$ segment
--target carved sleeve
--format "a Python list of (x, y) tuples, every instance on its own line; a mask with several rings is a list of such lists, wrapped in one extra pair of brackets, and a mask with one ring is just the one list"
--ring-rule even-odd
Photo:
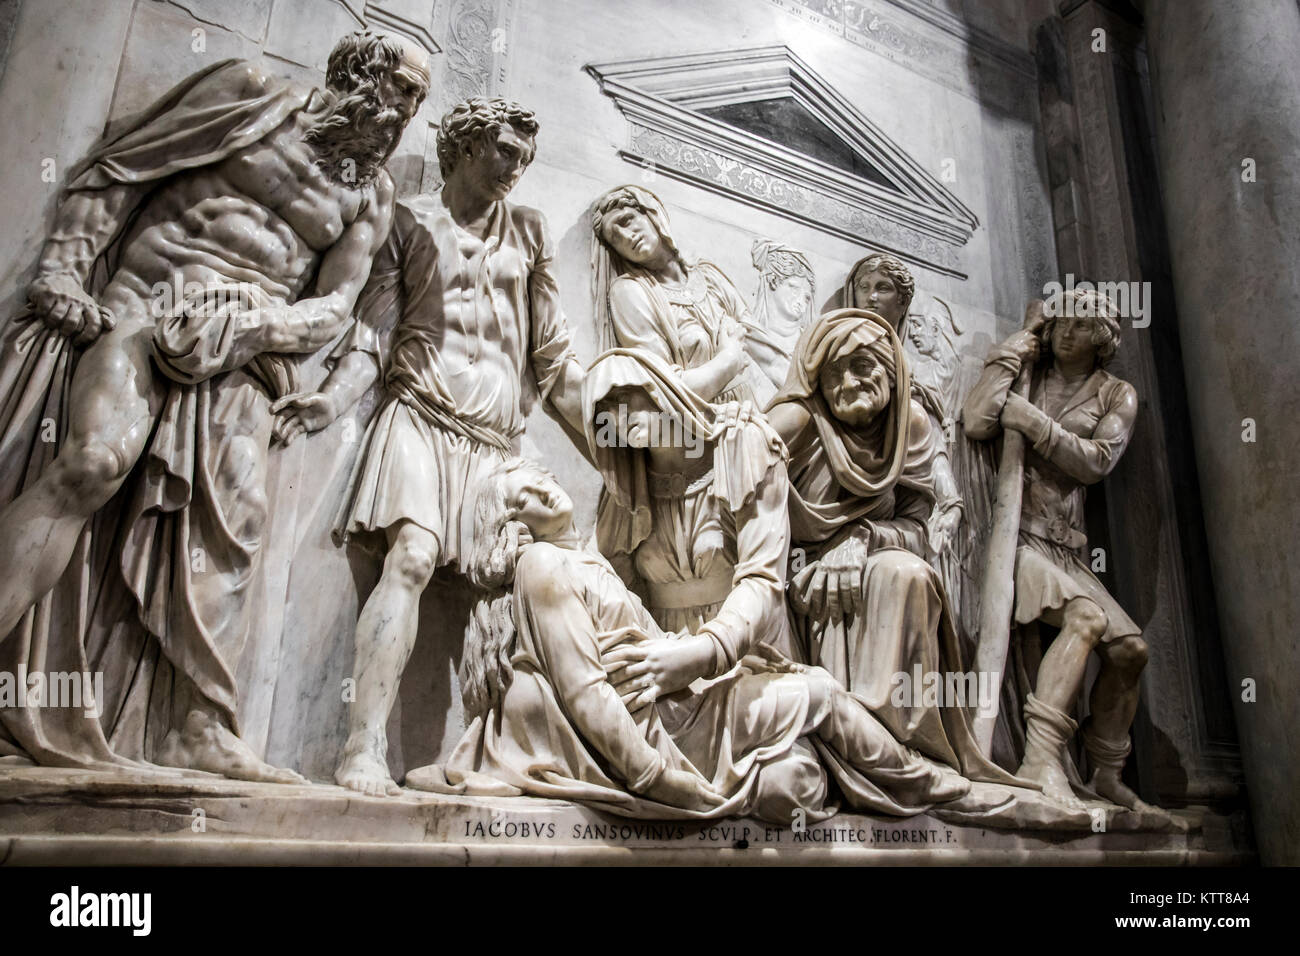
[(996, 437), (1001, 431), (1000, 416), (1008, 394), (1020, 369), (1020, 359), (1014, 352), (1001, 345), (990, 352), (979, 379), (969, 393), (963, 408), (963, 420), (966, 434), (973, 439), (984, 440)]
[(1102, 479), (1113, 470), (1131, 438), (1137, 410), (1136, 391), (1127, 383), (1113, 379), (1099, 393), (1105, 409), (1091, 436), (1087, 438), (1074, 434), (1044, 414), (1038, 435), (1032, 437), (1035, 452), (1083, 484), (1092, 484)]
[(674, 355), (671, 345), (665, 338), (660, 319), (656, 316), (652, 301), (637, 281), (626, 277), (621, 277), (612, 284), (609, 294), (610, 308), (614, 329), (614, 338), (619, 347), (641, 349), (656, 355), (671, 365), (678, 365), (679, 357)]
[(600, 659), (595, 625), (574, 578), (563, 561), (546, 562), (528, 561), (528, 553), (518, 567), (515, 592), (517, 609), (525, 614), (547, 677), (563, 708), (579, 734), (606, 760), (612, 773), (636, 793), (648, 789), (667, 767), (664, 758), (649, 744), (609, 680)]
[(715, 643), (715, 668), (710, 677), (723, 673), (753, 649), (756, 636), (773, 613), (784, 613), (785, 574), (790, 535), (786, 507), (788, 484), (785, 462), (778, 460), (770, 466), (751, 499), (735, 514), (737, 555), (731, 590), (717, 615), (701, 627), (698, 633), (709, 636)]
[(567, 372), (571, 381), (581, 381), (582, 368), (571, 346), (571, 334), (562, 310), (558, 287), (554, 272), (554, 249), (544, 223), (539, 214), (534, 225), (536, 248), (528, 281), (531, 339), (531, 359), (538, 388), (543, 398), (548, 397), (557, 382)]

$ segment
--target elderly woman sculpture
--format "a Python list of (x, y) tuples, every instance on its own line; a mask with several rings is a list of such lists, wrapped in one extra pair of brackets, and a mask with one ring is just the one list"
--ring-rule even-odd
[[(916, 288), (914, 277), (902, 261), (889, 254), (872, 254), (856, 262), (845, 281), (842, 297), (844, 307), (868, 310), (884, 318), (901, 339), (907, 337), (905, 326)], [(950, 549), (963, 515), (963, 501), (944, 444), (943, 424), (954, 410), (945, 408), (936, 390), (913, 381), (913, 394), (940, 432), (934, 471), (934, 481), (938, 502), (928, 525), (928, 542), (931, 555), (940, 556)], [(954, 578), (947, 583), (956, 584)]]
[(794, 664), (770, 652), (699, 690), (646, 698), (639, 696), (640, 670), (635, 663), (609, 673), (608, 659), (622, 650), (685, 640), (663, 632), (603, 557), (579, 550), (570, 500), (552, 476), (531, 463), (516, 458), (501, 465), (480, 492), (475, 514), (478, 537), (489, 553), (477, 572), (480, 584), (514, 583), (511, 594), (478, 615), (467, 645), (468, 679), (481, 706), (447, 764), (411, 771), (406, 782), (417, 789), (499, 796), (524, 794), (582, 801), (622, 815), (655, 818), (752, 816), (787, 824), (800, 809), (813, 821), (830, 815), (827, 770), (852, 807), (903, 816), (936, 806), (977, 821), (1014, 803), (1008, 790), (978, 786), (898, 743), (874, 717), (823, 670)]
[(666, 210), (660, 200), (648, 191), (629, 184), (609, 191), (596, 202), (592, 216), (594, 297), (603, 350), (616, 347), (643, 349), (678, 369), (686, 386), (706, 400), (721, 402), (753, 398), (745, 378), (744, 325), (749, 319), (748, 309), (731, 282), (714, 264), (703, 260), (691, 262), (683, 256), (671, 232)]
[(779, 242), (769, 239), (756, 239), (751, 248), (753, 264), (760, 274), (752, 317), (746, 324), (745, 350), (751, 359), (749, 381), (756, 401), (764, 407), (785, 382), (790, 358), (799, 336), (809, 322), (815, 290), (815, 277), (810, 264), (803, 254)]
[(972, 735), (967, 710), (976, 700), (945, 701), (925, 694), (917, 679), (947, 683), (947, 675), (963, 675), (961, 654), (943, 589), (936, 572), (925, 562), (925, 523), (933, 508), (937, 438), (928, 415), (911, 395), (909, 367), (891, 323), (875, 313), (852, 309), (823, 314), (804, 334), (792, 359), (789, 378), (769, 409), (769, 419), (789, 447), (789, 513), (792, 538), (807, 563), (793, 578), (789, 590), (799, 648), (808, 661), (823, 666), (852, 693), (866, 703), (899, 740), (975, 779), (1007, 781), (1011, 778), (981, 755)]
[[(1090, 717), (1081, 737), (1093, 769), (1090, 786), (1095, 793), (1130, 809), (1151, 810), (1119, 779), (1130, 748), (1129, 731), (1137, 707), (1140, 675), (1148, 655), (1139, 629), (1087, 567), (1081, 555), (1086, 554), (1085, 487), (1104, 478), (1115, 467), (1131, 436), (1138, 406), (1134, 387), (1103, 370), (1119, 346), (1119, 324), (1110, 302), (1095, 293), (1078, 292), (1052, 302), (1054, 318), (1032, 310), (1027, 326), (990, 352), (982, 376), (965, 402), (965, 431), (974, 439), (993, 439), (1007, 428), (1025, 435), (1024, 489), (1014, 574), (1014, 622), (1023, 625), (1041, 620), (1061, 629), (1039, 664), (1036, 688), (1025, 703), (1026, 745), (1019, 775), (1040, 782), (1048, 795), (1075, 806), (1064, 748), (1078, 726), (1069, 713), (1080, 690), (1090, 654), (1096, 650), (1102, 666), (1090, 695)], [(1030, 368), (1029, 399), (1022, 398), (1011, 389), (1023, 365)]]

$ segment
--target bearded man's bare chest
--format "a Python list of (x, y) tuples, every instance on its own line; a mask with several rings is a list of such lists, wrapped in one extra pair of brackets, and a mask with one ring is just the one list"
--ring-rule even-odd
[(321, 255), (335, 244), (356, 217), (366, 193), (332, 181), (315, 165), (313, 153), (292, 121), (275, 133), (214, 165), (178, 174), (163, 182), (145, 202), (125, 247), (121, 266), (144, 280), (168, 279), (177, 270), (188, 279), (204, 280), (203, 273), (223, 274), (239, 280), (265, 280), (271, 292), (297, 295), (312, 276)]

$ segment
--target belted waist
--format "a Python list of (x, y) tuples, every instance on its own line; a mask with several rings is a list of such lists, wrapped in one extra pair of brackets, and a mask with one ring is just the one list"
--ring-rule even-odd
[(1035, 516), (1021, 515), (1020, 531), (1027, 533), (1072, 550), (1077, 550), (1086, 546), (1087, 539), (1084, 533), (1071, 527), (1063, 517), (1057, 516), (1050, 519)]
[(490, 427), (460, 418), (431, 401), (427, 397), (412, 389), (405, 382), (399, 381), (389, 384), (390, 391), (396, 399), (411, 408), (429, 423), (452, 433), (497, 449), (507, 455), (512, 454), (512, 438)]
[(697, 578), (672, 582), (646, 582), (650, 607), (662, 609), (680, 609), (709, 606), (722, 603), (732, 591), (732, 577), (729, 572), (704, 578)]

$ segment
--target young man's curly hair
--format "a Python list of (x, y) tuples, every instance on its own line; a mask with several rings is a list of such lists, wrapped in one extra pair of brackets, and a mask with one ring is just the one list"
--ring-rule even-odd
[(514, 102), (499, 98), (475, 97), (457, 105), (442, 118), (437, 140), (437, 151), (441, 175), (445, 180), (454, 167), (464, 144), (509, 125), (522, 135), (536, 137), (539, 127), (534, 113)]

